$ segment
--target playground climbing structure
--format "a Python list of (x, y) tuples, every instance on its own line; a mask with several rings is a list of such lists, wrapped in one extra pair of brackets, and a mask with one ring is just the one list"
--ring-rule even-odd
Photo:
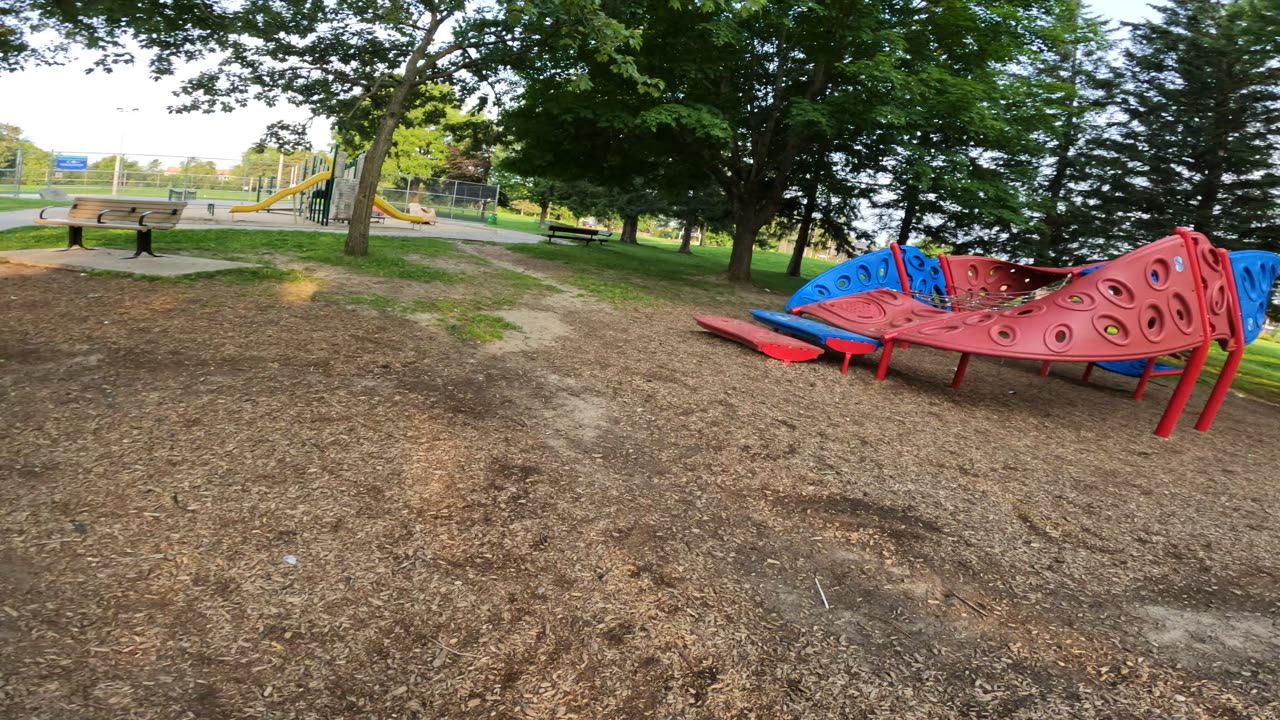
[[(1150, 378), (1166, 375), (1179, 378), (1155, 434), (1168, 438), (1188, 401), (1214, 341), (1229, 355), (1195, 427), (1208, 431), (1239, 366), (1246, 345), (1260, 335), (1274, 284), (1280, 272), (1280, 255), (1250, 250), (1231, 253), (1213, 246), (1205, 235), (1179, 227), (1175, 233), (1106, 262), (1071, 268), (1042, 268), (977, 256), (927, 258), (915, 248), (892, 246), (846, 262), (814, 278), (788, 300), (785, 313), (757, 310), (751, 314), (764, 327), (748, 330), (740, 320), (701, 315), (696, 320), (704, 328), (759, 349), (783, 343), (778, 337), (794, 337), (812, 347), (844, 354), (843, 373), (852, 355), (881, 351), (876, 378), (885, 378), (895, 348), (917, 345), (961, 353), (951, 387), (960, 387), (973, 354), (1041, 361), (1042, 376), (1056, 362), (1085, 362), (1086, 378), (1095, 367), (1139, 378), (1135, 399), (1141, 399)], [(1184, 358), (1184, 366), (1157, 362), (1166, 355)]]

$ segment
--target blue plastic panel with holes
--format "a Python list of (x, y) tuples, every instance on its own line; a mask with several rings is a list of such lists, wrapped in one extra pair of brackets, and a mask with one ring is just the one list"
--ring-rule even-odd
[[(1132, 360), (1095, 362), (1096, 367), (1115, 373), (1139, 379), (1144, 373), (1147, 360), (1143, 359)], [(1180, 367), (1157, 362), (1153, 368), (1154, 372), (1166, 372), (1180, 369)]]
[(1253, 342), (1262, 332), (1266, 319), (1266, 311), (1270, 302), (1273, 286), (1280, 272), (1280, 255), (1271, 252), (1255, 250), (1231, 251), (1229, 255), (1239, 300), (1246, 344)]
[[(885, 248), (849, 260), (820, 274), (796, 292), (787, 302), (785, 307), (788, 312), (795, 307), (882, 288), (903, 291), (891, 249)], [(945, 278), (938, 260), (926, 256), (916, 248), (904, 245), (901, 249), (911, 286), (910, 291), (920, 300), (935, 296), (945, 300), (946, 292)]]
[(803, 340), (825, 346), (828, 339), (833, 338), (866, 343), (876, 347), (880, 347), (880, 341), (856, 333), (831, 326), (815, 320), (785, 313), (758, 309), (750, 311), (756, 321), (775, 330), (798, 337)]
[(939, 259), (928, 257), (915, 247), (903, 246), (901, 249), (905, 266), (911, 287), (911, 292), (917, 299), (945, 309), (949, 307), (945, 277)]

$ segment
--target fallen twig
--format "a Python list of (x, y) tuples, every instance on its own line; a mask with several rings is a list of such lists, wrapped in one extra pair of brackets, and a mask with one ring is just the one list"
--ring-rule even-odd
[(982, 617), (987, 617), (987, 613), (972, 602), (953, 590), (951, 594), (977, 613)]
[(827, 598), (825, 594), (817, 576), (815, 576), (815, 583), (818, 589), (823, 603), (825, 608), (829, 610), (830, 608)]
[(448, 652), (461, 656), (473, 658), (479, 658), (483, 656), (463, 652), (453, 649), (433, 638), (428, 638), (429, 640)]

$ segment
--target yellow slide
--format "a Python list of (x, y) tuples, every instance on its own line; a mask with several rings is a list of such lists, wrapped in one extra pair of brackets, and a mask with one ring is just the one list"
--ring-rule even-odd
[[(296, 185), (281, 190), (257, 203), (232, 207), (229, 212), (236, 213), (255, 212), (265, 210), (285, 198), (307, 189), (316, 184), (330, 179), (331, 171), (324, 171), (315, 175)], [(388, 215), (396, 219), (413, 223), (421, 223), (425, 221), (424, 217), (411, 215), (401, 212), (380, 196), (375, 196), (374, 204)]]
[(380, 196), (375, 196), (374, 201), (375, 206), (391, 217), (396, 219), (413, 223), (421, 223), (425, 221), (425, 217), (411, 215), (401, 212)]
[(325, 171), (312, 176), (296, 185), (282, 189), (259, 202), (253, 204), (230, 207), (230, 212), (235, 213), (255, 212), (265, 210), (281, 200), (304, 190), (320, 182), (330, 179), (331, 171)]

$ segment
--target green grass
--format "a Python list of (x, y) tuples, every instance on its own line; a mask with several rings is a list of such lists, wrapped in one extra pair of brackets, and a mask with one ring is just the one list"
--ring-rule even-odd
[(444, 326), (449, 333), (460, 339), (481, 343), (502, 340), (506, 331), (519, 330), (519, 326), (498, 316), (481, 313), (463, 313), (445, 321)]
[(435, 315), (440, 325), (453, 336), (463, 340), (482, 343), (501, 340), (507, 331), (520, 330), (519, 326), (503, 318), (481, 311), (502, 309), (514, 306), (518, 300), (512, 297), (458, 299), (454, 298), (429, 300), (421, 299), (404, 301), (378, 294), (368, 294), (340, 298), (346, 302), (384, 312), (404, 314), (429, 313)]
[(36, 199), (7, 197), (0, 196), (0, 212), (49, 207), (58, 207), (69, 206), (69, 202), (56, 201)]
[[(718, 247), (694, 247), (692, 256), (678, 254), (678, 243), (650, 240), (634, 245), (612, 242), (602, 246), (563, 245), (543, 243), (511, 246), (511, 250), (532, 257), (561, 262), (576, 270), (571, 282), (587, 291), (620, 302), (635, 302), (643, 295), (649, 302), (664, 300), (695, 302), (718, 299), (732, 292), (732, 288), (717, 281), (727, 268), (730, 249)], [(753, 282), (757, 286), (787, 297), (815, 275), (833, 266), (832, 262), (805, 258), (802, 278), (788, 277), (785, 272), (789, 258), (787, 254), (757, 249), (753, 255)], [(623, 292), (613, 285), (631, 285), (633, 292)]]
[[(160, 233), (155, 236), (157, 251), (189, 251), (222, 258), (259, 263), (265, 262), (263, 254), (283, 254), (305, 261), (343, 267), (359, 273), (389, 278), (427, 282), (458, 282), (463, 278), (458, 274), (406, 259), (406, 255), (440, 257), (461, 254), (449, 241), (427, 238), (380, 236), (373, 239), (367, 257), (353, 257), (342, 254), (344, 234), (290, 231), (210, 229), (206, 230), (177, 230)], [(0, 232), (0, 250), (47, 247), (55, 248), (65, 244), (66, 229), (50, 227), (23, 227)], [(85, 235), (86, 244), (125, 249), (134, 247), (135, 233), (128, 231), (91, 231)]]
[[(1233, 389), (1255, 397), (1273, 402), (1280, 402), (1280, 344), (1267, 338), (1260, 338), (1247, 347), (1238, 372), (1232, 384)], [(1214, 344), (1206, 364), (1206, 378), (1208, 382), (1214, 381), (1227, 355)]]
[(499, 209), (497, 213), (498, 227), (535, 234), (542, 234), (546, 232), (546, 228), (538, 224), (538, 218), (535, 216), (525, 216)]

